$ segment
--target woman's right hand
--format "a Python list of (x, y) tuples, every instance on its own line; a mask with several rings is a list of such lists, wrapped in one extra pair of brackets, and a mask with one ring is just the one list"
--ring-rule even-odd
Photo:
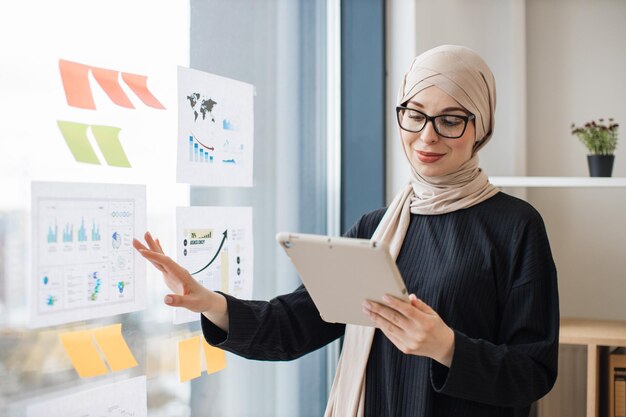
[(226, 298), (220, 294), (206, 288), (196, 281), (188, 271), (169, 257), (165, 255), (158, 239), (153, 239), (150, 233), (146, 232), (144, 236), (147, 247), (137, 239), (133, 239), (133, 246), (142, 256), (153, 264), (163, 275), (166, 285), (174, 293), (166, 295), (164, 300), (167, 305), (185, 308), (198, 313), (202, 313), (210, 320), (224, 331), (228, 331), (228, 316)]

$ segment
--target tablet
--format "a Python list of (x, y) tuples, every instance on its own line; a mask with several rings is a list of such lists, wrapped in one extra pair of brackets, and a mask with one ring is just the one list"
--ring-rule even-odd
[(362, 303), (365, 299), (382, 302), (383, 295), (389, 294), (401, 299), (408, 301), (408, 294), (401, 275), (389, 251), (387, 244), (370, 240), (283, 232), (276, 235), (276, 239), (293, 263), (321, 315), (323, 320), (328, 322), (345, 323), (367, 326), (375, 325), (362, 311)]

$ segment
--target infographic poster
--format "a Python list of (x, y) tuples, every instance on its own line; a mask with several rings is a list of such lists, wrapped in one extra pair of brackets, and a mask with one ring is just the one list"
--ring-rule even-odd
[(145, 375), (133, 378), (74, 393), (64, 395), (28, 406), (26, 413), (26, 417), (147, 417), (147, 387)]
[(253, 186), (253, 104), (254, 87), (250, 84), (188, 68), (178, 67), (178, 133), (177, 182), (195, 185), (216, 186)]
[[(252, 207), (178, 207), (177, 212), (177, 261), (189, 271), (194, 278), (204, 286), (212, 290), (218, 290), (242, 299), (252, 299), (253, 280), (253, 256)], [(199, 320), (200, 315), (178, 307), (174, 312), (174, 323), (179, 324)]]
[(133, 251), (132, 239), (146, 230), (146, 197), (145, 186), (127, 185), (32, 182), (32, 214), (33, 264), (30, 295), (32, 328), (109, 316), (145, 309), (145, 262)]

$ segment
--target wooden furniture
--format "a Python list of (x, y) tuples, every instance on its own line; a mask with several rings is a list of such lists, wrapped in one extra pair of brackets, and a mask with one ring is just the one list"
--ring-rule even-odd
[(608, 373), (607, 384), (609, 401), (608, 402), (608, 417), (626, 417), (626, 354), (610, 354), (608, 361)]
[(600, 359), (603, 353), (608, 352), (609, 346), (615, 346), (626, 347), (626, 321), (616, 321), (581, 319), (566, 318), (562, 318), (560, 330), (560, 344), (584, 345), (587, 349), (587, 376), (586, 411), (587, 417), (598, 417), (600, 410)]

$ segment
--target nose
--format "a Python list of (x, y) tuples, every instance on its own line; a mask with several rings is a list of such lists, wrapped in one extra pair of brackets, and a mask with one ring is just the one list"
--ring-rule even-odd
[(432, 144), (437, 142), (439, 139), (439, 137), (433, 126), (433, 122), (429, 120), (426, 124), (423, 129), (420, 133), (421, 133), (420, 137), (422, 141), (428, 144)]

